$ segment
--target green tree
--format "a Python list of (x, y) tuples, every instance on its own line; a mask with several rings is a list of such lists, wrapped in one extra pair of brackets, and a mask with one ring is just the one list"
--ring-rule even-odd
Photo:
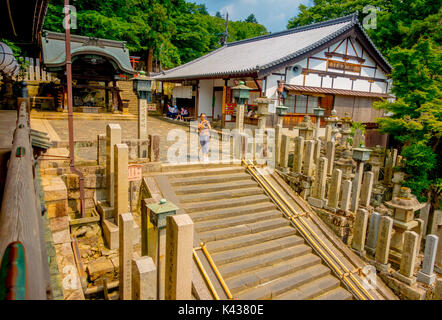
[(245, 22), (250, 23), (258, 24), (258, 22), (254, 14), (253, 13), (249, 15), (245, 20)]

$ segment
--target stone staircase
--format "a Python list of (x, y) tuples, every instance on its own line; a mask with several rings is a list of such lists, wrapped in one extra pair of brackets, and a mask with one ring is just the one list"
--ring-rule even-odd
[(134, 115), (138, 115), (138, 98), (136, 94), (133, 89), (133, 82), (131, 81), (118, 81), (117, 84), (118, 88), (122, 90), (121, 92), (120, 90), (120, 96), (122, 100), (129, 100), (129, 104), (128, 108), (129, 113)]
[(195, 224), (195, 230), (200, 241), (204, 242), (235, 299), (284, 299), (299, 300), (303, 299), (348, 300), (353, 298), (352, 294), (342, 287), (339, 281), (292, 226), (261, 188), (241, 166), (207, 167), (203, 168), (196, 166), (177, 166), (172, 173), (172, 168), (165, 174), (176, 196), (175, 200), (192, 218)]

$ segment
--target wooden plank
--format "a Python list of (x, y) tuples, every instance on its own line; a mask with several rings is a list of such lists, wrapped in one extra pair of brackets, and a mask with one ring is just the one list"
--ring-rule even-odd
[[(41, 212), (36, 208), (36, 204), (33, 173), (33, 155), (29, 137), (30, 131), (28, 119), (26, 100), (20, 104), (19, 115), (13, 141), (12, 151), (7, 173), (5, 187), (0, 214), (0, 257), (2, 257), (7, 247), (11, 242), (20, 241), (23, 245), (25, 250), (26, 268), (26, 299), (35, 300), (46, 300), (46, 284), (42, 258), (42, 251), (40, 237), (40, 224)], [(16, 157), (16, 151), (18, 147), (23, 147), (25, 151), (23, 157)]]

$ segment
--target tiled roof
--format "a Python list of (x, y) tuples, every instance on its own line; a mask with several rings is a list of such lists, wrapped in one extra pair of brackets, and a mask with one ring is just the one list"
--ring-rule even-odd
[(370, 97), (377, 98), (392, 98), (393, 96), (383, 93), (356, 91), (340, 89), (324, 88), (295, 85), (285, 84), (284, 87), (287, 91), (294, 91), (304, 93), (328, 94), (348, 96)]
[[(357, 26), (362, 29), (358, 22), (357, 14), (352, 14), (344, 17), (267, 35), (230, 43), (208, 54), (181, 66), (163, 72), (163, 74), (154, 77), (159, 80), (176, 80), (209, 78), (229, 76), (241, 76), (251, 75), (258, 77), (269, 74), (276, 67), (292, 60), (321, 46)], [(380, 53), (376, 51), (388, 67), (388, 63)], [(374, 46), (363, 30), (363, 34), (370, 42)]]

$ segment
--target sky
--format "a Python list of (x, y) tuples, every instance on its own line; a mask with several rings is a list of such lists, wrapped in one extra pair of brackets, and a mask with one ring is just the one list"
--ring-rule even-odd
[(214, 16), (218, 10), (223, 14), (227, 11), (229, 14), (229, 19), (234, 21), (243, 20), (253, 12), (258, 22), (266, 27), (269, 32), (278, 32), (286, 29), (288, 20), (298, 14), (298, 5), (303, 4), (308, 6), (313, 4), (313, 0), (192, 0), (190, 1), (200, 4), (205, 4), (210, 14)]

